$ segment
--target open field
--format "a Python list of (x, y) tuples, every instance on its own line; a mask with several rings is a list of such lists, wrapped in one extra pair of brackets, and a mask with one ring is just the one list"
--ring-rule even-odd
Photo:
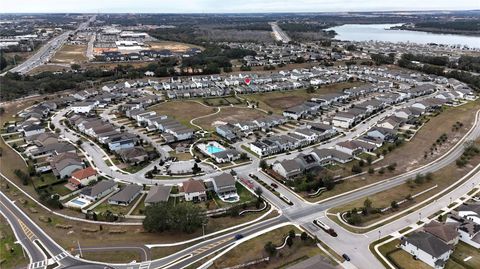
[(194, 101), (171, 101), (154, 105), (149, 108), (150, 111), (155, 111), (159, 115), (167, 115), (174, 118), (186, 126), (190, 126), (190, 120), (196, 117), (211, 114), (217, 110), (214, 108), (208, 107), (198, 103)]
[[(281, 246), (289, 231), (293, 229), (297, 233), (301, 233), (295, 226), (285, 226), (256, 237), (239, 245), (231, 250), (214, 262), (213, 268), (223, 268), (236, 265), (263, 258), (268, 256), (264, 249), (265, 244), (270, 241), (276, 246)], [(317, 255), (325, 255), (316, 245), (311, 239), (304, 242), (298, 237), (295, 237), (292, 247), (286, 246), (275, 254), (268, 263), (262, 263), (248, 267), (249, 268), (280, 268), (286, 264), (293, 265), (293, 264)]]
[[(456, 181), (457, 181), (471, 170), (473, 166), (469, 165), (463, 168), (458, 168), (456, 164), (453, 163), (433, 173), (431, 181), (427, 180), (422, 184), (417, 184), (413, 182), (411, 184), (405, 183), (385, 191), (380, 192), (374, 195), (368, 197), (372, 202), (372, 207), (377, 208), (384, 208), (390, 206), (392, 201), (400, 201), (406, 198), (409, 194), (414, 195), (437, 185), (437, 187), (414, 198), (413, 201), (408, 201), (401, 205), (400, 204), (397, 210), (393, 211), (390, 210), (380, 214), (371, 214), (363, 218), (362, 226), (368, 225), (392, 215), (398, 213), (398, 210), (402, 210), (414, 205), (431, 197), (435, 194), (451, 186)], [(332, 209), (330, 212), (335, 213), (340, 212), (344, 212), (353, 208), (362, 208), (365, 200), (365, 197)], [(480, 156), (472, 157), (471, 164), (480, 163)], [(332, 218), (337, 218), (332, 216)]]
[(189, 49), (192, 48), (198, 48), (203, 50), (204, 48), (203, 47), (191, 44), (177, 42), (171, 41), (153, 41), (151, 42), (146, 42), (150, 47), (150, 49), (157, 50), (170, 50), (173, 52), (184, 52)]
[[(312, 200), (318, 201), (362, 186), (412, 170), (436, 159), (446, 152), (463, 137), (473, 124), (475, 113), (480, 107), (480, 100), (462, 106), (449, 108), (435, 117), (433, 117), (420, 129), (412, 140), (404, 143), (393, 151), (387, 154), (383, 160), (376, 163), (371, 167), (379, 167), (395, 163), (397, 164), (395, 171), (390, 172), (386, 169), (385, 174), (376, 173), (372, 175), (368, 174), (361, 175), (348, 179), (345, 183), (337, 184), (333, 190), (325, 192)], [(447, 141), (440, 146), (434, 154), (424, 158), (424, 150), (429, 150), (435, 140), (444, 133), (448, 136)], [(351, 169), (352, 163), (342, 165), (336, 165), (333, 174), (346, 176), (351, 175)], [(452, 125), (457, 121), (463, 122), (464, 126), (457, 131), (452, 131)], [(366, 171), (369, 167), (366, 167), (362, 170)]]
[(259, 101), (259, 108), (276, 113), (280, 114), (286, 109), (300, 104), (307, 100), (311, 99), (313, 97), (317, 97), (323, 94), (332, 93), (338, 93), (345, 89), (357, 86), (363, 85), (366, 83), (358, 82), (348, 82), (344, 83), (339, 83), (331, 85), (321, 87), (313, 93), (309, 93), (304, 89), (300, 89), (288, 91), (279, 91), (255, 94), (242, 95), (239, 97), (252, 101)]
[[(480, 107), (480, 99), (458, 107), (448, 107), (436, 117), (431, 117), (417, 133), (413, 139), (391, 153), (386, 155), (384, 159), (375, 164), (375, 167), (387, 165), (393, 162), (397, 162), (397, 169), (403, 171), (409, 171), (420, 165), (428, 163), (437, 158), (458, 142), (471, 127), (475, 118), (475, 113)], [(446, 142), (439, 146), (437, 151), (435, 151), (433, 155), (429, 155), (425, 160), (424, 153), (429, 151), (436, 139), (445, 133), (448, 137)], [(456, 131), (452, 131), (452, 127), (457, 121), (463, 123), (463, 127)]]
[(61, 49), (57, 51), (50, 61), (53, 63), (72, 64), (76, 63), (79, 64), (88, 61), (88, 59), (85, 54), (87, 49), (87, 45), (63, 45)]
[[(20, 244), (15, 243), (17, 240), (12, 230), (8, 224), (7, 220), (0, 213), (0, 245), (1, 249), (0, 254), (0, 268), (19, 268), (28, 265), (28, 256), (25, 258)], [(7, 245), (8, 247), (11, 250), (7, 250)]]
[(204, 129), (211, 130), (215, 129), (215, 126), (222, 123), (231, 122), (238, 122), (248, 120), (252, 120), (257, 118), (261, 118), (267, 116), (264, 112), (254, 109), (245, 107), (222, 107), (220, 112), (216, 114), (196, 120), (193, 122), (203, 127)]
[(407, 252), (401, 249), (397, 249), (399, 250), (395, 251), (388, 255), (388, 258), (401, 268), (405, 268), (426, 269), (431, 269), (431, 267), (425, 263), (419, 260), (415, 260), (412, 255), (411, 255)]

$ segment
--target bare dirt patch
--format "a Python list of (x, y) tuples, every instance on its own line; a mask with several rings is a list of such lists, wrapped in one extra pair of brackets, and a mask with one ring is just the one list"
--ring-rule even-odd
[(86, 52), (87, 46), (85, 45), (65, 45), (58, 51), (57, 51), (51, 60), (52, 63), (55, 63), (70, 64), (86, 62), (88, 60), (85, 54)]
[(214, 115), (213, 115), (195, 120), (194, 123), (199, 125), (206, 129), (213, 130), (217, 123), (224, 122), (228, 122), (233, 123), (265, 117), (266, 115), (265, 113), (251, 108), (235, 107), (222, 107), (220, 112)]
[(169, 41), (156, 41), (154, 42), (145, 42), (152, 48), (150, 49), (159, 50), (170, 50), (173, 52), (184, 52), (191, 48), (198, 48), (203, 49), (202, 47), (191, 44), (177, 42)]

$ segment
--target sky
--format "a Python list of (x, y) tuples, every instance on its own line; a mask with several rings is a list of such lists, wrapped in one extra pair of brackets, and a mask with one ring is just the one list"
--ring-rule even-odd
[(251, 13), (274, 12), (332, 12), (355, 11), (401, 11), (406, 10), (410, 11), (417, 10), (457, 10), (480, 9), (480, 0), (354, 0), (118, 0), (114, 1), (94, 0), (0, 0), (0, 13), (62, 13), (66, 12), (91, 13), (204, 13)]

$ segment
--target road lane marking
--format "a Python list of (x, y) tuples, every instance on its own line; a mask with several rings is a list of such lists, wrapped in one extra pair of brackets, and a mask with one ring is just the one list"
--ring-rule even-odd
[(211, 244), (204, 246), (192, 252), (193, 256), (198, 255), (215, 247), (231, 240), (234, 237), (229, 237)]

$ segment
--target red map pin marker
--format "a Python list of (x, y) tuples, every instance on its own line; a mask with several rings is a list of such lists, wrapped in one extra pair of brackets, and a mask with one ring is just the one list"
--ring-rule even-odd
[(244, 79), (244, 81), (248, 86), (251, 82), (251, 79), (247, 77), (247, 78)]

